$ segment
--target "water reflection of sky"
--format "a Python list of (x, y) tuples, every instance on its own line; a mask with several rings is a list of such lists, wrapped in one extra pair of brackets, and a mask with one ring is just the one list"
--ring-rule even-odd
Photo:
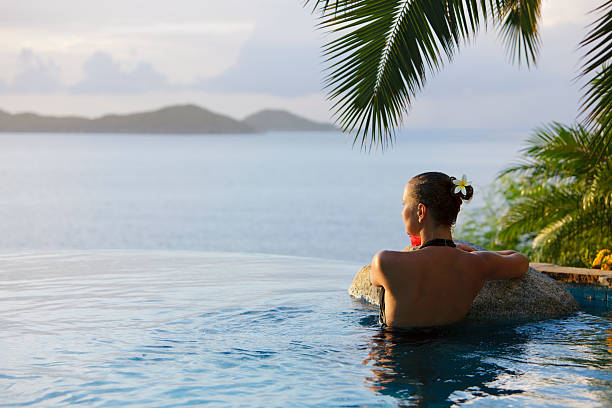
[(135, 401), (141, 406), (209, 404), (231, 406), (247, 403), (251, 406), (445, 406), (464, 403), (486, 406), (496, 403), (504, 405), (608, 406), (612, 403), (611, 342), (610, 316), (585, 312), (557, 319), (511, 325), (490, 326), (458, 325), (437, 333), (405, 335), (379, 331), (375, 308), (349, 297), (346, 290), (360, 264), (309, 258), (249, 254), (176, 251), (114, 251), (26, 251), (0, 254), (0, 345), (0, 392), (3, 396), (0, 407), (18, 404), (59, 405), (90, 403), (126, 405)]

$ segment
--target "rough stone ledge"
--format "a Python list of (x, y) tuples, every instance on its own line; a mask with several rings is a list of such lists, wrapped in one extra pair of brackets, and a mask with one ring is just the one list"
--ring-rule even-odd
[(547, 263), (536, 263), (534, 262), (529, 265), (536, 270), (549, 276), (558, 281), (570, 283), (593, 284), (609, 287), (612, 287), (612, 271), (607, 271), (603, 270), (561, 266)]

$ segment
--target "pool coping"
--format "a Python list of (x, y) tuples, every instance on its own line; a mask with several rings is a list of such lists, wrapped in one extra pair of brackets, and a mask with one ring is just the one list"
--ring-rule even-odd
[(533, 262), (529, 265), (536, 270), (549, 276), (558, 281), (573, 283), (578, 283), (594, 285), (608, 287), (612, 287), (612, 271), (607, 271), (603, 270), (561, 266), (548, 263), (541, 263)]

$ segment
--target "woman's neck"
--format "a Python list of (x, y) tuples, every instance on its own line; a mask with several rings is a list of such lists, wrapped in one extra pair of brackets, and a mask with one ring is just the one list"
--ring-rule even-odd
[(453, 240), (452, 236), (450, 226), (445, 226), (441, 225), (434, 228), (424, 228), (420, 233), (421, 243), (425, 243), (433, 239), (439, 238), (444, 239)]

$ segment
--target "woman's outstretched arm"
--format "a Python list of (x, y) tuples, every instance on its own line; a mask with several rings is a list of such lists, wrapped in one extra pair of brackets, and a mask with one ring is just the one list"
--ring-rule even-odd
[(481, 267), (487, 279), (498, 280), (516, 278), (523, 276), (526, 272), (529, 266), (529, 260), (522, 254), (513, 250), (487, 251), (481, 251), (468, 245), (462, 244), (457, 244), (457, 248), (478, 256), (481, 261)]
[(511, 250), (506, 250), (502, 251), (476, 251), (471, 253), (479, 258), (481, 267), (486, 279), (495, 280), (509, 279), (522, 277), (527, 271), (529, 266), (529, 261), (522, 253)]

